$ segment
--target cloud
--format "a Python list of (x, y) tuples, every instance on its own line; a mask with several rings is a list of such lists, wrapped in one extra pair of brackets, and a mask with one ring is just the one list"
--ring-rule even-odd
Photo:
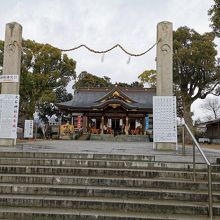
[[(46, 0), (19, 0), (10, 0), (1, 2), (0, 15), (0, 28), (1, 26), (0, 38), (4, 40), (4, 30), (6, 22), (17, 21), (23, 26), (23, 36), (26, 40), (28, 38), (38, 42), (51, 44), (60, 48), (70, 48), (82, 44), (86, 44), (91, 47), (98, 50), (103, 50), (109, 48), (118, 42), (131, 52), (136, 53), (142, 52), (155, 43), (156, 39), (156, 27), (157, 23), (164, 20), (168, 20), (174, 23), (174, 29), (186, 25), (200, 32), (210, 31), (207, 11), (210, 7), (212, 3), (208, 1), (195, 0), (183, 0), (179, 1), (173, 0), (113, 0), (109, 1), (97, 0), (52, 0), (54, 1)], [(77, 61), (77, 74), (84, 70), (100, 76), (108, 75), (114, 81), (131, 82), (137, 80), (137, 76), (146, 69), (156, 69), (155, 64), (156, 48), (142, 57), (132, 58), (130, 64), (127, 64), (128, 55), (117, 49), (105, 55), (105, 59), (102, 64), (100, 55), (89, 53), (84, 48), (67, 54)]]

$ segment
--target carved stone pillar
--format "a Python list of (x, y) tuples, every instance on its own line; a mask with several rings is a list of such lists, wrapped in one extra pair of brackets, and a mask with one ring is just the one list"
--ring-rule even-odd
[(87, 133), (87, 116), (83, 116), (83, 124), (82, 125), (84, 134), (86, 131)]
[(125, 130), (125, 134), (128, 135), (129, 129), (129, 122), (128, 124), (129, 120), (127, 115), (126, 117), (126, 121)]
[(102, 114), (101, 123), (101, 134), (105, 133), (104, 132), (104, 116)]
[(157, 28), (157, 43), (158, 41), (157, 48), (156, 66), (157, 70), (157, 81), (156, 94), (159, 96), (172, 96), (173, 94), (173, 32), (172, 23), (170, 22), (165, 21), (158, 23)]
[[(19, 94), (20, 70), (21, 72), (21, 58), (22, 38), (22, 26), (15, 22), (10, 23), (6, 24), (5, 35), (4, 51), (3, 68), (3, 75), (18, 75), (18, 82), (8, 82), (2, 83), (2, 87), (1, 92), (3, 94)], [(16, 139), (0, 139), (0, 145), (4, 145), (8, 146), (17, 144), (16, 143)]]
[[(172, 23), (167, 21), (164, 21), (157, 24), (157, 43), (158, 41), (157, 48), (156, 68), (157, 70), (157, 80), (156, 95), (159, 96), (173, 96), (173, 27)], [(175, 149), (175, 145), (170, 143), (157, 143), (154, 145), (154, 149)]]

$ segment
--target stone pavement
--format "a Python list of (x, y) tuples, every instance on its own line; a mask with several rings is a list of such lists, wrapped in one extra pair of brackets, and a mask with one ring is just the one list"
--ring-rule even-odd
[[(150, 155), (154, 155), (156, 161), (162, 161), (192, 162), (192, 147), (188, 146), (186, 148), (186, 153), (184, 157), (182, 154), (182, 148), (180, 145), (178, 152), (174, 151), (162, 150), (153, 150), (152, 143), (148, 142), (120, 142), (88, 141), (66, 140), (36, 140), (38, 141), (18, 142), (16, 147), (0, 147), (0, 151), (13, 151), (20, 152), (24, 151), (25, 152), (29, 151), (34, 152), (68, 152), (94, 154), (92, 153), (101, 154), (135, 154)], [(203, 147), (204, 152), (208, 159), (213, 163), (216, 161), (216, 157), (220, 157), (220, 149), (212, 149)], [(202, 162), (204, 161), (197, 149), (196, 152), (196, 162)]]

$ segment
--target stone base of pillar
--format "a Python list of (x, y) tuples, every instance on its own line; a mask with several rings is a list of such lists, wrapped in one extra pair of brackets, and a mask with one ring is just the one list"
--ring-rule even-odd
[(15, 146), (16, 144), (16, 143), (15, 139), (0, 139), (0, 146)]
[(155, 147), (156, 150), (167, 151), (176, 151), (177, 150), (176, 147), (176, 143), (154, 143)]

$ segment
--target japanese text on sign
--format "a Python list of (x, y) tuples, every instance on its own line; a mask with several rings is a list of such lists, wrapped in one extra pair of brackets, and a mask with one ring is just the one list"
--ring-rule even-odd
[(18, 82), (19, 80), (19, 79), (18, 75), (0, 75), (0, 83), (9, 82)]
[(154, 96), (153, 99), (153, 132), (154, 142), (177, 142), (177, 124), (176, 103), (176, 97), (174, 96)]
[(0, 138), (11, 138), (13, 139), (17, 137), (17, 123), (18, 119), (19, 103), (19, 95), (13, 94), (0, 94)]
[(33, 120), (25, 120), (24, 136), (24, 138), (33, 138)]

